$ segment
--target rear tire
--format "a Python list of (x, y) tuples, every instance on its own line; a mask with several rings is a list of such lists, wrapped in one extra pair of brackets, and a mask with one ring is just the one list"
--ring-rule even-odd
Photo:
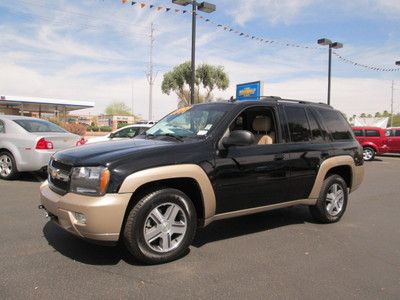
[(370, 147), (364, 147), (363, 150), (363, 155), (364, 161), (372, 161), (374, 158), (376, 153), (374, 149)]
[(2, 151), (1, 153), (0, 151), (0, 178), (4, 180), (11, 180), (16, 178), (18, 174), (18, 171), (16, 165), (15, 160), (13, 156), (10, 152), (6, 151)]
[(343, 215), (346, 209), (348, 201), (348, 194), (347, 185), (341, 176), (337, 175), (331, 175), (324, 180), (321, 191), (319, 197), (315, 206), (310, 206), (310, 211), (312, 215), (315, 220), (321, 223), (333, 223), (339, 221)]
[(196, 211), (193, 204), (187, 195), (177, 189), (165, 188), (150, 193), (144, 196), (129, 212), (126, 220), (123, 232), (123, 240), (128, 250), (137, 260), (146, 264), (157, 264), (169, 262), (179, 258), (187, 252), (188, 248), (192, 242), (197, 228), (197, 218)]

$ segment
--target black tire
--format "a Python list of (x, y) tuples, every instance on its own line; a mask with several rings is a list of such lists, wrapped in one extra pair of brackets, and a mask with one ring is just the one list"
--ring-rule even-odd
[(376, 154), (375, 150), (371, 147), (364, 147), (363, 150), (363, 155), (364, 161), (370, 161), (374, 160)]
[(2, 159), (4, 164), (5, 163), (9, 162), (10, 163), (11, 171), (10, 173), (6, 174), (2, 172), (2, 166), (0, 165), (0, 178), (4, 180), (10, 180), (15, 179), (18, 175), (18, 171), (16, 165), (14, 156), (9, 152), (7, 151), (4, 151), (0, 152), (0, 164), (3, 164), (2, 163)]
[[(136, 260), (146, 264), (157, 264), (169, 262), (179, 258), (184, 255), (187, 251), (194, 238), (197, 226), (197, 217), (195, 208), (189, 197), (181, 191), (170, 188), (166, 188), (151, 192), (144, 196), (136, 205), (132, 207), (127, 216), (123, 232), (123, 240), (129, 252), (133, 255)], [(182, 236), (180, 241), (176, 248), (166, 252), (160, 252), (153, 249), (146, 241), (144, 232), (151, 212), (155, 209), (162, 206), (163, 204), (167, 205), (171, 204), (176, 205), (182, 210), (178, 213), (185, 219), (186, 227), (186, 231)], [(173, 235), (171, 233), (171, 241)], [(163, 243), (162, 240), (158, 242)], [(164, 226), (160, 224), (159, 226)]]
[[(310, 206), (310, 211), (312, 215), (315, 220), (321, 223), (333, 223), (339, 221), (343, 215), (346, 209), (348, 201), (348, 191), (346, 183), (341, 176), (337, 175), (331, 175), (324, 180), (319, 197), (315, 206)], [(331, 213), (329, 211), (330, 208), (332, 208), (332, 201), (328, 199), (328, 193), (331, 200), (332, 195), (329, 191), (333, 191), (336, 184), (337, 190), (341, 189), (343, 193), (343, 201), (339, 212), (338, 206), (333, 205), (333, 209)], [(328, 207), (329, 203), (331, 206)]]

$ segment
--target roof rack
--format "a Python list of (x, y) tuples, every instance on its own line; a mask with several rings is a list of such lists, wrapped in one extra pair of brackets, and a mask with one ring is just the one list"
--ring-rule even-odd
[[(257, 98), (259, 99), (252, 99), (252, 100), (257, 101), (262, 101), (277, 102), (275, 103), (282, 102), (297, 103), (302, 104), (306, 104), (323, 106), (332, 108), (333, 107), (325, 103), (319, 102), (306, 101), (302, 100), (290, 99), (284, 99), (278, 96), (261, 96)], [(229, 102), (234, 102), (239, 101), (235, 98), (231, 97), (228, 101)], [(251, 100), (247, 100), (250, 101), (252, 101)]]

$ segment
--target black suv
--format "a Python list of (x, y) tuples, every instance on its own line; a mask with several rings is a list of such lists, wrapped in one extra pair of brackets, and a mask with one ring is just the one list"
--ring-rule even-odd
[(142, 135), (130, 140), (88, 145), (59, 152), (52, 157), (48, 167), (48, 180), (41, 187), (41, 206), (56, 223), (66, 230), (76, 235), (90, 240), (113, 243), (122, 240), (135, 258), (146, 263), (163, 263), (180, 257), (191, 244), (198, 226), (205, 226), (216, 220), (234, 217), (301, 204), (309, 206), (311, 214), (322, 223), (336, 222), (344, 215), (348, 200), (348, 194), (358, 188), (363, 178), (363, 153), (347, 122), (340, 112), (327, 105), (266, 96), (258, 101), (235, 101), (208, 103), (181, 108), (168, 115)]

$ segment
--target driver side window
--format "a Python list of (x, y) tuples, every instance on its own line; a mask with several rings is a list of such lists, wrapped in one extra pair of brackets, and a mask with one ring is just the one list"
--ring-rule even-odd
[(255, 136), (255, 145), (265, 145), (274, 144), (278, 143), (277, 134), (276, 118), (273, 109), (268, 107), (253, 107), (245, 109), (239, 116), (238, 115), (229, 127), (229, 132), (232, 132), (236, 130), (245, 130), (250, 132)]

